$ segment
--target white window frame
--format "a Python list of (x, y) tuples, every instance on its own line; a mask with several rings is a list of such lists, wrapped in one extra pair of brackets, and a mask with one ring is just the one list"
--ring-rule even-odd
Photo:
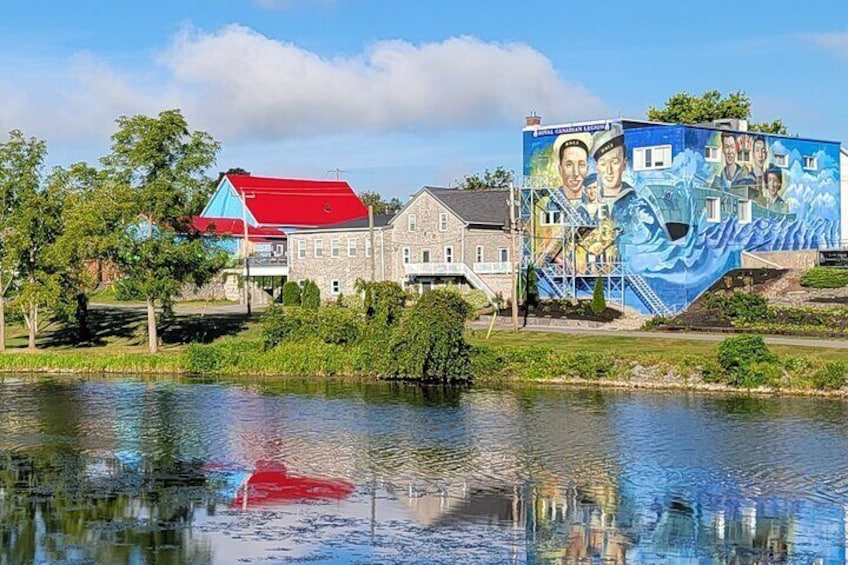
[(323, 245), (323, 238), (318, 238), (314, 239), (313, 246), (313, 250), (314, 258), (323, 258), (324, 254)]
[[(707, 197), (705, 200), (705, 209), (707, 222), (712, 223), (720, 223), (721, 219), (721, 199), (717, 197)], [(710, 209), (711, 211), (710, 205), (711, 201), (715, 203), (716, 216), (710, 216)]]
[(743, 148), (738, 150), (737, 155), (737, 161), (744, 163), (751, 163), (751, 151)]
[(356, 238), (350, 237), (347, 241), (347, 256), (350, 258), (355, 258), (357, 254), (356, 251)]
[(301, 259), (305, 259), (306, 257), (306, 251), (307, 244), (306, 240), (300, 240), (297, 242), (298, 252), (298, 258)]
[(509, 263), (509, 249), (506, 247), (498, 247), (498, 256), (499, 262), (504, 263)]
[[(421, 262), (424, 263), (430, 263), (432, 259), (432, 255), (431, 254), (430, 249), (422, 249), (421, 252)], [(426, 255), (426, 261), (425, 258), (425, 253)]]
[[(639, 171), (661, 170), (671, 168), (673, 159), (672, 146), (669, 144), (655, 146), (634, 148), (633, 153), (633, 171)], [(661, 157), (657, 158), (657, 152), (661, 153)], [(650, 162), (647, 161), (650, 156)]]
[(417, 231), (417, 219), (416, 214), (410, 213), (407, 217), (407, 224), (409, 232), (413, 232)]
[(330, 254), (331, 258), (340, 258), (340, 242), (339, 238), (332, 238), (330, 244)]
[(340, 294), (341, 289), (340, 284), (340, 280), (336, 279), (332, 279), (330, 282), (330, 294), (336, 296)]
[(483, 263), (484, 261), (484, 246), (480, 245), (476, 246), (475, 254), (475, 258), (477, 263)]
[(371, 241), (370, 237), (366, 237), (365, 240), (365, 257), (367, 258), (371, 257)]
[(720, 147), (712, 145), (706, 145), (705, 148), (705, 161), (712, 163), (721, 163), (721, 152)]
[(737, 215), (739, 224), (750, 224), (752, 221), (752, 213), (753, 209), (751, 200), (740, 200), (738, 203)]
[(807, 155), (803, 155), (803, 169), (813, 171), (818, 170), (817, 156)]
[(786, 168), (789, 163), (788, 154), (775, 154), (773, 157), (775, 166), (782, 168)]
[(564, 214), (559, 210), (545, 210), (540, 213), (540, 225), (560, 225), (564, 224)]
[(448, 228), (448, 214), (444, 212), (439, 214), (438, 222), (439, 222), (438, 228), (440, 232), (446, 232)]
[(411, 251), (409, 247), (403, 247), (402, 250), (402, 263), (405, 264), (409, 264), (411, 261)]
[(454, 257), (453, 249), (454, 249), (452, 245), (449, 245), (444, 247), (444, 262), (447, 263), (453, 263)]

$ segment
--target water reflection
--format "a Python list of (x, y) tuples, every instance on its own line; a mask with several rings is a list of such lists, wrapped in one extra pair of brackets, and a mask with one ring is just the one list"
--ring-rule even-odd
[(571, 389), (465, 390), (326, 381), (231, 384), (215, 382), (72, 381), (9, 379), (0, 380), (0, 563), (56, 562), (199, 563), (267, 562), (590, 563), (696, 562), (701, 563), (844, 562), (848, 489), (845, 404), (841, 401), (621, 393)]

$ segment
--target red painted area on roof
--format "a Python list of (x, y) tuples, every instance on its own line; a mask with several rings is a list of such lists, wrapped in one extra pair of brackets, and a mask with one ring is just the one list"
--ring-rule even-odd
[[(216, 235), (231, 235), (237, 237), (243, 237), (244, 233), (244, 225), (241, 219), (219, 218), (195, 217), (192, 221), (192, 226), (204, 233), (212, 233)], [(253, 237), (286, 239), (286, 235), (283, 231), (272, 228), (259, 228), (248, 225), (248, 237), (252, 239)]]
[(259, 224), (266, 225), (301, 227), (319, 227), (360, 218), (367, 216), (367, 209), (347, 182), (339, 180), (313, 180), (270, 178), (231, 174), (226, 177), (238, 193), (243, 196), (249, 210)]

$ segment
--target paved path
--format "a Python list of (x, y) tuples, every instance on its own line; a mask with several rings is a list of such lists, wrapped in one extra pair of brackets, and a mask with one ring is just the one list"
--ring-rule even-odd
[[(532, 332), (555, 333), (575, 335), (606, 336), (631, 337), (643, 339), (666, 339), (696, 341), (721, 341), (735, 334), (702, 333), (692, 332), (659, 332), (637, 331), (615, 331), (591, 328), (544, 326), (528, 326), (519, 330), (523, 332)], [(843, 340), (811, 337), (763, 336), (767, 344), (780, 345), (842, 349), (848, 350), (848, 339)], [(510, 331), (511, 327), (496, 323), (495, 331)], [(488, 329), (488, 324), (473, 323), (469, 325), (476, 329)], [(845, 356), (848, 360), (848, 352)]]

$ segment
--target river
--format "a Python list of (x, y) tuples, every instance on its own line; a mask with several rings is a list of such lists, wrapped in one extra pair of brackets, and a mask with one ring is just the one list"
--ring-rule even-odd
[(629, 392), (573, 388), (451, 389), (326, 380), (235, 383), (179, 380), (0, 377), (0, 565), (27, 563), (749, 563), (845, 563), (848, 512), (848, 403), (839, 400)]

